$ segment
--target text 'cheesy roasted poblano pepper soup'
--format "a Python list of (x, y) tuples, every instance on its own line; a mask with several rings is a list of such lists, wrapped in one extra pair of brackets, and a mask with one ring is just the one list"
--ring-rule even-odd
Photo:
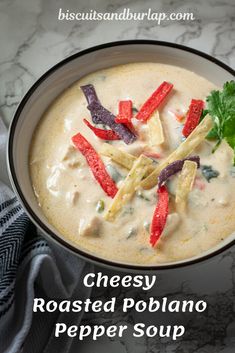
[(154, 63), (132, 63), (95, 72), (83, 78), (64, 91), (51, 105), (45, 113), (36, 129), (32, 139), (29, 162), (32, 183), (38, 202), (49, 222), (68, 240), (80, 248), (106, 259), (125, 263), (150, 265), (174, 262), (196, 256), (216, 245), (235, 231), (235, 171), (234, 162), (235, 140), (235, 81), (227, 82), (221, 88), (194, 73), (178, 67)]

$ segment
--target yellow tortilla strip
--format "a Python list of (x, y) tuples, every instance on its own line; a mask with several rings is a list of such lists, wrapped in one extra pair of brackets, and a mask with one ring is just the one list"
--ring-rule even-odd
[(107, 211), (103, 217), (108, 221), (114, 221), (117, 215), (125, 204), (129, 202), (134, 194), (146, 172), (153, 161), (147, 157), (143, 155), (139, 155), (141, 156), (134, 162), (133, 166), (129, 172), (111, 203)]
[[(99, 154), (109, 157), (113, 161), (129, 170), (132, 168), (134, 163), (137, 159), (138, 158), (124, 151), (117, 148), (110, 144), (106, 143), (104, 143), (101, 148), (99, 152), (101, 153)], [(154, 171), (155, 168), (152, 162), (152, 164), (148, 166), (145, 176), (147, 176)]]
[(101, 148), (99, 152), (103, 155), (108, 157), (112, 159), (115, 162), (128, 169), (131, 169), (134, 163), (137, 159), (136, 157), (117, 148), (116, 148), (110, 144), (106, 143), (104, 143)]
[(177, 210), (180, 212), (182, 212), (185, 210), (188, 197), (189, 194), (192, 189), (196, 174), (197, 170), (197, 163), (192, 161), (186, 160), (188, 161), (185, 161), (181, 172), (179, 176), (176, 191), (176, 200), (175, 198)]
[(169, 164), (179, 159), (185, 158), (204, 140), (206, 136), (213, 126), (213, 122), (210, 116), (208, 114), (197, 127), (193, 131), (184, 142), (181, 143), (176, 150), (172, 153), (161, 163), (156, 167), (154, 171), (141, 182), (141, 186), (145, 189), (149, 189), (153, 187), (157, 184), (159, 175), (162, 169), (163, 169)]
[(148, 128), (148, 132), (150, 144), (152, 146), (156, 146), (162, 144), (164, 141), (164, 137), (162, 124), (160, 118), (158, 110), (154, 115), (153, 114), (149, 120), (148, 118), (147, 124)]

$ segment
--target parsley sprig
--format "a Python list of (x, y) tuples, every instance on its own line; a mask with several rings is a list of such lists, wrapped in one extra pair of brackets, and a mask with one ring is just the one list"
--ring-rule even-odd
[(207, 104), (206, 110), (204, 110), (203, 115), (204, 116), (208, 113), (210, 114), (214, 122), (214, 125), (207, 137), (209, 139), (217, 140), (215, 146), (212, 151), (215, 151), (223, 140), (226, 140), (229, 145), (234, 151), (234, 166), (235, 164), (235, 81), (231, 81), (225, 83), (221, 91), (217, 90), (213, 90), (206, 100)]

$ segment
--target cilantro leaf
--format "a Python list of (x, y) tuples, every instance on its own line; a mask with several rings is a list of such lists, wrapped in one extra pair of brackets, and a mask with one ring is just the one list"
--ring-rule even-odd
[[(218, 147), (222, 140), (225, 140), (233, 150), (235, 156), (235, 81), (231, 81), (225, 83), (221, 91), (217, 90), (213, 90), (206, 100), (207, 106), (205, 111), (210, 114), (214, 122), (214, 126), (207, 136), (208, 139), (212, 139), (216, 140), (216, 144), (214, 150)], [(234, 159), (234, 165), (235, 163), (235, 157)]]
[(207, 139), (212, 140), (210, 139), (215, 140), (213, 139), (219, 140), (219, 135), (218, 135), (216, 127), (213, 127), (207, 135)]

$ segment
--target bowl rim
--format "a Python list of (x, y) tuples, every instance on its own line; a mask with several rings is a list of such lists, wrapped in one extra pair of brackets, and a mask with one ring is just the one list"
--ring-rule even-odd
[(16, 110), (9, 127), (7, 150), (7, 162), (8, 172), (13, 189), (21, 203), (26, 213), (34, 224), (42, 231), (46, 238), (48, 238), (69, 251), (85, 260), (95, 263), (99, 265), (123, 271), (154, 271), (175, 269), (185, 267), (206, 261), (232, 247), (235, 243), (235, 239), (220, 248), (202, 256), (174, 263), (153, 265), (123, 264), (115, 261), (104, 259), (86, 252), (67, 242), (63, 238), (58, 236), (50, 229), (43, 222), (31, 208), (24, 195), (19, 185), (13, 161), (13, 146), (16, 127), (21, 113), (31, 96), (38, 87), (43, 82), (52, 74), (63, 66), (79, 57), (104, 49), (120, 46), (133, 45), (145, 45), (164, 46), (188, 52), (206, 59), (211, 62), (221, 67), (234, 76), (235, 76), (235, 72), (232, 68), (210, 55), (193, 48), (170, 42), (154, 40), (138, 39), (134, 39), (132, 40), (125, 40), (110, 42), (94, 46), (78, 52), (64, 59), (53, 66), (42, 75), (31, 87), (26, 93), (20, 102)]

